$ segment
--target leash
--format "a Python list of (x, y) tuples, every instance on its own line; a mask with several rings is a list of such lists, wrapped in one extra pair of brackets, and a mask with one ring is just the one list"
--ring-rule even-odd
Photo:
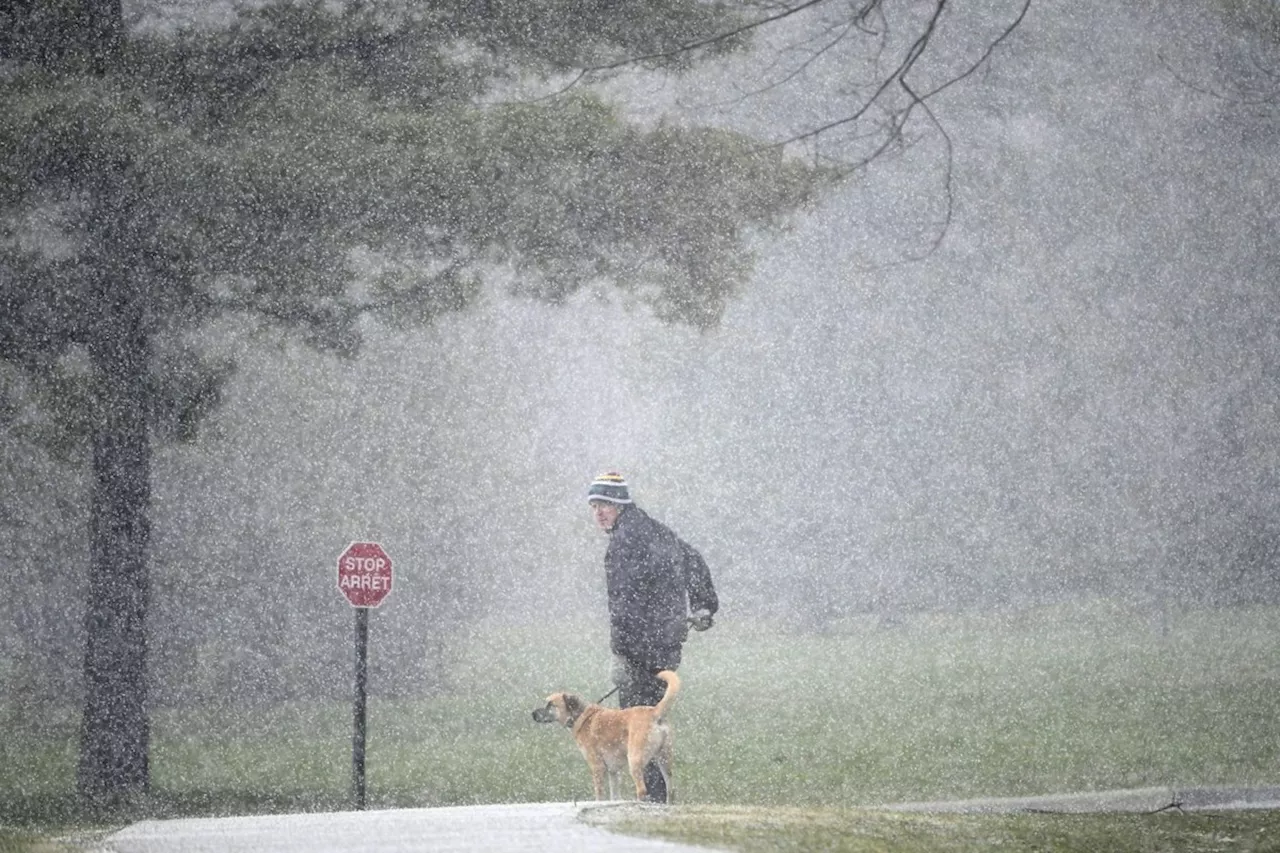
[[(620, 685), (615, 685), (610, 691), (602, 696), (595, 704), (601, 704), (619, 690)], [(694, 625), (699, 620), (691, 616), (686, 618), (686, 624), (690, 626)]]

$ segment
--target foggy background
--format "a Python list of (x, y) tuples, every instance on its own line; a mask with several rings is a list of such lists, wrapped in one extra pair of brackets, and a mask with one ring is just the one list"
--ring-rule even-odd
[[(1155, 631), (1171, 607), (1280, 601), (1280, 513), (1276, 504), (1277, 344), (1277, 109), (1214, 96), (1245, 75), (1252, 46), (1204, 5), (1090, 2), (1039, 4), (986, 68), (932, 103), (953, 147), (933, 127), (912, 125), (910, 146), (876, 163), (782, 233), (756, 237), (757, 274), (712, 332), (663, 325), (613, 292), (583, 293), (563, 307), (511, 299), (497, 283), (481, 307), (409, 334), (367, 326), (365, 351), (353, 363), (318, 354), (271, 331), (227, 322), (208, 330), (206, 347), (240, 362), (225, 402), (193, 445), (157, 447), (153, 484), (151, 667), (156, 703), (348, 695), (352, 613), (335, 586), (337, 556), (351, 540), (378, 540), (395, 560), (395, 588), (373, 619), (370, 690), (385, 695), (425, 694), (447, 682), (449, 654), (483, 618), (604, 621), (602, 536), (590, 523), (583, 493), (596, 472), (622, 470), (638, 502), (704, 551), (722, 599), (721, 621), (766, 619), (804, 631), (826, 630), (846, 617), (889, 618), (919, 610), (1016, 608), (1104, 594), (1150, 606)], [(12, 696), (70, 702), (80, 691), (88, 479), (5, 436), (0, 560), (11, 585), (0, 603), (0, 682)], [(782, 89), (741, 97), (792, 33), (776, 30), (751, 56), (676, 82), (627, 73), (606, 84), (640, 115), (698, 115), (781, 140), (840, 103), (836, 53)], [(975, 39), (1008, 22), (1009, 5), (993, 1)]]

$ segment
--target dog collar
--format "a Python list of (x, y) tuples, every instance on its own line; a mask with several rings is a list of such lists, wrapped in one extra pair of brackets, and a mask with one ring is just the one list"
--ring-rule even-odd
[(580, 720), (590, 711), (592, 710), (593, 706), (589, 705), (585, 707), (575, 715), (567, 715), (566, 728), (572, 729), (576, 724)]

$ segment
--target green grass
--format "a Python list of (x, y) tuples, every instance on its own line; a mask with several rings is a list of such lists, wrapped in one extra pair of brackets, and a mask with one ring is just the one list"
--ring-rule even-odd
[(1231, 812), (1214, 814), (1092, 815), (929, 815), (835, 808), (811, 809), (709, 806), (679, 808), (666, 815), (591, 820), (616, 831), (747, 853), (927, 853), (988, 853), (992, 850), (1033, 851), (1052, 853), (1257, 853), (1280, 850), (1280, 814), (1266, 811)]
[(0, 827), (0, 853), (54, 853), (63, 849), (53, 841), (39, 833), (27, 830)]
[[(837, 624), (822, 636), (802, 635), (781, 626), (737, 623), (726, 613), (714, 630), (691, 637), (681, 671), (686, 687), (676, 707), (678, 815), (708, 817), (711, 807), (762, 809), (824, 826), (887, 821), (883, 813), (850, 810), (893, 801), (1033, 795), (1133, 787), (1280, 784), (1280, 608), (1179, 613), (1166, 637), (1142, 614), (1103, 602), (1004, 615), (921, 615), (885, 629), (866, 619)], [(529, 713), (549, 691), (572, 688), (595, 700), (609, 688), (607, 640), (601, 625), (584, 632), (573, 624), (516, 627), (482, 623), (460, 640), (447, 694), (424, 701), (369, 699), (367, 768), (369, 805), (379, 807), (586, 799), (591, 790), (584, 764), (566, 731), (533, 724)], [(352, 706), (339, 702), (156, 711), (153, 718), (152, 796), (117, 818), (339, 809), (350, 806)], [(38, 728), (6, 709), (9, 734), (0, 748), (0, 824), (28, 828), (76, 826), (86, 820), (74, 808), (75, 713), (42, 713)], [(998, 822), (1004, 837), (1028, 827), (1071, 827), (1073, 822), (1029, 817)], [(1144, 824), (1097, 820), (1105, 832), (1142, 834)], [(1251, 815), (1218, 819), (1248, 838)], [(962, 835), (968, 820), (938, 819)], [(335, 683), (350, 683), (350, 672), (335, 672)]]

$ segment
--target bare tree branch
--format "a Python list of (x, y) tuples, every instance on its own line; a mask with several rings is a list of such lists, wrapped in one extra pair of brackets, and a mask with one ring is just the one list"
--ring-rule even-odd
[(967, 78), (973, 74), (989, 60), (999, 46), (1006, 41), (1023, 22), (1031, 6), (1031, 0), (1024, 0), (1023, 5), (1013, 20), (988, 46), (981, 56), (966, 70), (960, 74), (953, 77), (921, 97), (925, 100), (933, 97), (951, 86)]
[[(945, 237), (954, 211), (953, 166), (954, 141), (931, 102), (958, 83), (971, 78), (1023, 24), (1033, 0), (1015, 0), (1010, 18), (984, 43), (980, 54), (940, 81), (922, 89), (912, 79), (920, 77), (930, 56), (937, 65), (949, 17), (959, 14), (949, 0), (931, 0), (926, 4), (893, 4), (885, 0), (806, 0), (796, 3), (757, 3), (761, 17), (669, 50), (630, 57), (581, 69), (556, 95), (604, 72), (670, 59), (748, 34), (775, 29), (788, 19), (801, 33), (790, 43), (758, 51), (766, 57), (765, 65), (752, 70), (750, 84), (740, 84), (736, 78), (726, 85), (737, 93), (730, 98), (720, 97), (702, 106), (727, 109), (767, 95), (776, 98), (789, 87), (806, 96), (804, 77), (810, 74), (823, 76), (824, 85), (838, 89), (834, 102), (818, 102), (829, 115), (812, 119), (809, 127), (792, 128), (782, 137), (763, 143), (762, 147), (780, 149), (799, 144), (809, 146), (813, 158), (842, 176), (852, 175), (894, 151), (909, 146), (905, 131), (917, 113), (925, 119), (928, 128), (941, 140), (943, 214), (924, 254), (932, 253)], [(854, 61), (845, 63), (839, 48), (855, 49)], [(843, 112), (831, 117), (830, 105), (838, 109), (845, 100)], [(802, 12), (815, 16), (798, 24)]]
[(1280, 103), (1280, 5), (1260, 0), (1260, 2), (1239, 2), (1223, 5), (1221, 12), (1227, 24), (1243, 36), (1239, 49), (1231, 52), (1229, 62), (1218, 56), (1216, 75), (1225, 78), (1225, 84), (1217, 85), (1197, 82), (1174, 67), (1173, 62), (1163, 53), (1157, 53), (1158, 60), (1178, 83), (1190, 90), (1237, 107), (1274, 107)]
[(1198, 84), (1176, 69), (1163, 54), (1158, 53), (1157, 57), (1159, 61), (1178, 83), (1190, 90), (1238, 106), (1270, 106), (1280, 103), (1280, 74), (1253, 61), (1253, 70), (1274, 82), (1276, 89), (1259, 94), (1250, 91), (1238, 81), (1234, 81), (1233, 86), (1234, 91), (1229, 92), (1207, 85)]
[[(584, 74), (617, 69), (626, 66), (666, 59), (671, 59), (707, 47), (727, 41), (778, 22), (825, 3), (830, 0), (806, 0), (795, 7), (783, 8), (780, 12), (749, 22), (719, 33), (681, 45), (672, 49), (639, 56), (629, 57), (614, 62), (590, 67), (582, 70)], [(872, 0), (870, 5), (874, 6), (879, 4), (882, 0)]]

